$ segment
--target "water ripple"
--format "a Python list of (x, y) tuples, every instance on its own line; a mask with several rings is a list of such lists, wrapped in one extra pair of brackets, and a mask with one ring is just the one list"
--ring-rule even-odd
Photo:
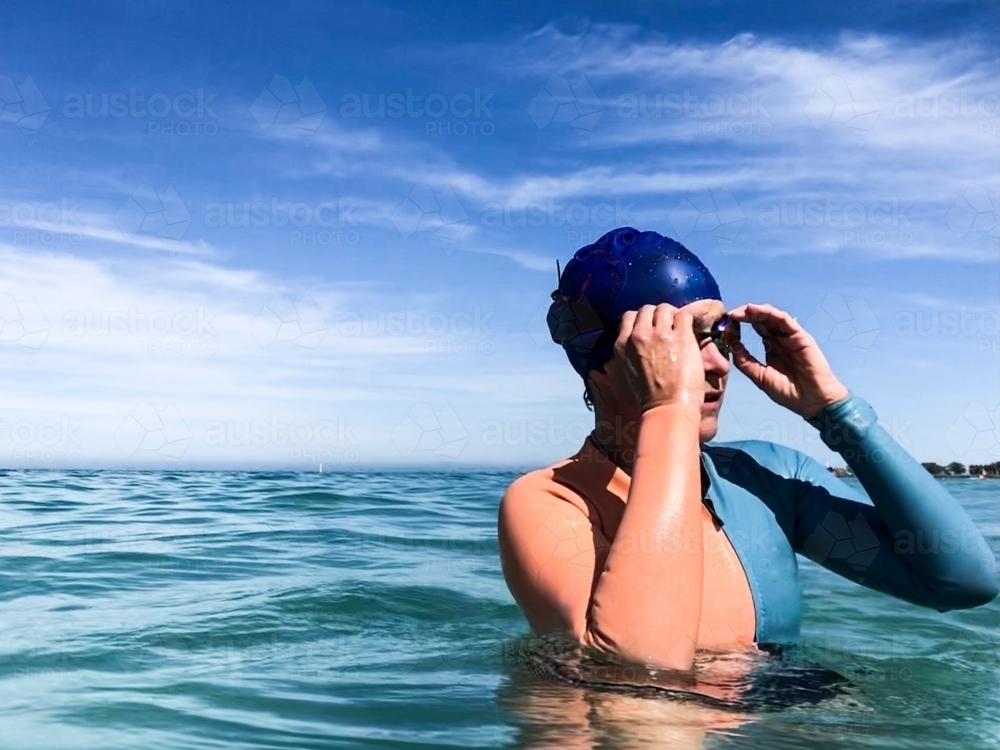
[[(728, 661), (701, 654), (700, 683), (639, 680), (532, 639), (501, 578), (495, 532), (497, 501), (513, 475), (502, 473), (371, 473), (0, 471), (0, 692), (4, 746), (57, 748), (568, 747), (696, 746), (709, 740), (712, 747), (990, 747), (998, 726), (997, 603), (970, 612), (934, 613), (857, 588), (802, 560), (802, 577), (808, 593), (802, 643), (797, 651), (734, 673)], [(1000, 529), (987, 483), (968, 482), (953, 488), (996, 546)]]

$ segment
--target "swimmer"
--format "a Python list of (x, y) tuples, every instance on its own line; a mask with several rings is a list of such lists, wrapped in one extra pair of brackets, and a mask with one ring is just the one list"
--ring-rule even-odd
[[(997, 596), (993, 554), (965, 511), (877, 422), (873, 409), (838, 380), (813, 337), (791, 315), (768, 304), (746, 304), (726, 313), (716, 281), (697, 257), (671, 238), (626, 227), (615, 230), (577, 252), (561, 273), (547, 320), (552, 335), (584, 382), (585, 398), (595, 413), (595, 429), (575, 455), (548, 468), (528, 473), (509, 486), (499, 508), (498, 528), (501, 563), (507, 585), (535, 634), (565, 634), (578, 643), (623, 660), (665, 670), (691, 670), (696, 650), (782, 649), (797, 642), (803, 602), (795, 554), (800, 554), (861, 585), (940, 612), (983, 605)], [(731, 362), (772, 400), (810, 423), (851, 468), (869, 497), (860, 496), (816, 461), (790, 448), (755, 440), (713, 444), (730, 369)], [(749, 324), (763, 338), (766, 360), (760, 363), (740, 341), (740, 324)], [(917, 540), (941, 539), (940, 546)]]

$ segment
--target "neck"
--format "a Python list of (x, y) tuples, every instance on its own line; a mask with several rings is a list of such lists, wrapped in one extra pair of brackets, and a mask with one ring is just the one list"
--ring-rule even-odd
[(590, 437), (600, 450), (607, 455), (610, 460), (631, 476), (637, 449), (641, 414), (637, 409), (624, 413), (618, 409), (600, 408), (600, 403), (595, 403), (595, 427)]
[(639, 423), (641, 416), (637, 410), (635, 414), (624, 414), (614, 409), (600, 408), (600, 404), (595, 404), (595, 428), (591, 436), (598, 448), (608, 456), (611, 461), (630, 475), (635, 461), (639, 430)]

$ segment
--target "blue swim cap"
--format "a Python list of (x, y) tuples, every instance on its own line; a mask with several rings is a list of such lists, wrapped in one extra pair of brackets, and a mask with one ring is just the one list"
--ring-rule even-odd
[(612, 360), (619, 320), (626, 311), (637, 310), (644, 305), (666, 303), (679, 307), (701, 299), (721, 300), (720, 288), (704, 264), (680, 243), (652, 231), (642, 232), (627, 226), (607, 233), (596, 242), (579, 249), (563, 270), (548, 313), (547, 321), (553, 340), (563, 346), (574, 369), (582, 376)]

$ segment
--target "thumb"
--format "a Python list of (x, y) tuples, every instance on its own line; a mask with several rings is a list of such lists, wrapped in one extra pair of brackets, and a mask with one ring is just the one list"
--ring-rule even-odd
[(734, 365), (758, 387), (763, 389), (766, 366), (759, 362), (749, 351), (742, 342), (736, 341), (731, 346)]

